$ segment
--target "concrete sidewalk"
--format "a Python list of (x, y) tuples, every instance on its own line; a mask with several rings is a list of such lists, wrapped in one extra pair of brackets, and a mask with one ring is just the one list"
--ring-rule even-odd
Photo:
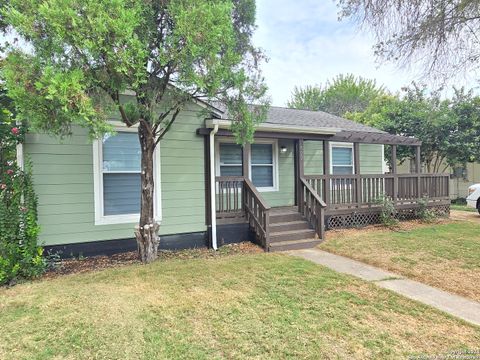
[(447, 292), (415, 281), (406, 279), (396, 274), (341, 256), (336, 255), (326, 252), (313, 248), (315, 249), (296, 250), (287, 252), (288, 254), (306, 259), (341, 273), (349, 274), (374, 283), (378, 286), (395, 292), (409, 298), (431, 306), (459, 318), (476, 325), (480, 327), (480, 303)]

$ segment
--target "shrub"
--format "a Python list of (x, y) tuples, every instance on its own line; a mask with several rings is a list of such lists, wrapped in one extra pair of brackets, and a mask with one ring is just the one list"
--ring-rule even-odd
[(396, 210), (394, 204), (394, 203), (391, 198), (386, 196), (382, 196), (381, 198), (376, 201), (381, 205), (380, 220), (383, 225), (387, 227), (391, 227), (397, 225), (398, 221), (396, 217)]
[(429, 223), (434, 221), (437, 217), (437, 215), (433, 210), (428, 208), (428, 197), (424, 197), (420, 199), (418, 199), (419, 208), (417, 214), (419, 218), (421, 221)]
[(21, 170), (16, 166), (14, 148), (18, 142), (17, 138), (22, 135), (20, 129), (4, 122), (0, 127), (1, 139), (0, 158), (1, 162), (0, 169), (0, 284), (11, 284), (22, 278), (31, 278), (39, 275), (44, 271), (45, 265), (42, 257), (43, 249), (37, 244), (39, 229), (37, 222), (37, 199), (34, 192), (30, 173)]
[(453, 199), (451, 202), (452, 204), (459, 205), (467, 205), (467, 203), (466, 198), (462, 197), (458, 197), (460, 198)]

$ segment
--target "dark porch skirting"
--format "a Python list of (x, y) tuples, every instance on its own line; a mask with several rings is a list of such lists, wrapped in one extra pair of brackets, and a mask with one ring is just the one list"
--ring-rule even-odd
[[(326, 230), (360, 227), (377, 224), (381, 223), (380, 216), (381, 209), (370, 208), (368, 209), (353, 209), (335, 210), (327, 212), (325, 222), (326, 226)], [(410, 205), (399, 206), (395, 207), (397, 212), (395, 216), (399, 221), (412, 220), (420, 218), (419, 212), (421, 209), (420, 205), (416, 204), (408, 204)], [(427, 205), (427, 209), (428, 209), (434, 212), (436, 216), (443, 217), (448, 217), (450, 213), (450, 204), (442, 201), (440, 202)]]
[[(58, 253), (62, 258), (66, 258), (82, 256), (88, 257), (93, 256), (104, 255), (109, 256), (114, 254), (128, 252), (137, 250), (136, 240), (133, 238), (110, 240), (77, 243), (48, 246), (44, 246), (44, 253)], [(186, 233), (160, 236), (160, 250), (172, 250), (170, 251), (210, 247), (210, 230), (204, 232)], [(246, 241), (251, 241), (253, 237), (250, 231), (248, 224), (241, 223), (237, 224), (217, 225), (217, 238), (218, 246)]]

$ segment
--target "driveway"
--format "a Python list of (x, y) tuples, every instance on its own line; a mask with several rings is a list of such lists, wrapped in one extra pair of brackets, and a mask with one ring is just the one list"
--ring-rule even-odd
[(470, 221), (476, 223), (480, 225), (480, 214), (477, 213), (479, 212), (474, 212), (455, 210), (451, 210), (450, 215), (451, 220)]

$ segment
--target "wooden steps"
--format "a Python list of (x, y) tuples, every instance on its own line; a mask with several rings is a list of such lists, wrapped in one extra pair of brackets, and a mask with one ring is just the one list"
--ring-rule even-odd
[(270, 225), (270, 243), (268, 251), (283, 251), (301, 249), (312, 248), (319, 244), (322, 241), (316, 237), (316, 233), (298, 211), (296, 207), (285, 207), (281, 208), (275, 208), (271, 209), (269, 227)]

